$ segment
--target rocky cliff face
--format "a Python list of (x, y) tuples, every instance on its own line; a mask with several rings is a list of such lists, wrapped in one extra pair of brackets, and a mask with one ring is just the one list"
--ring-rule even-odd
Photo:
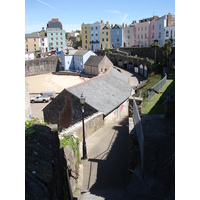
[(50, 128), (46, 126), (40, 125), (33, 125), (35, 132), (26, 140), (25, 145), (25, 196), (26, 200), (30, 200), (41, 199), (45, 200), (68, 199), (69, 195), (68, 182), (67, 184), (66, 161), (64, 155), (63, 149), (60, 149), (60, 145), (57, 132), (52, 132)]

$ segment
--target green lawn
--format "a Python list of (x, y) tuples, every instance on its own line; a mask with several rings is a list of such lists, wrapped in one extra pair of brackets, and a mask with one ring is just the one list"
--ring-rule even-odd
[(155, 95), (149, 102), (147, 98), (143, 99), (142, 113), (145, 114), (164, 114), (164, 102), (169, 94), (172, 94), (172, 92), (175, 92), (175, 74), (173, 73), (168, 73), (167, 77), (167, 81), (165, 85), (163, 87), (159, 92), (159, 94), (155, 94)]

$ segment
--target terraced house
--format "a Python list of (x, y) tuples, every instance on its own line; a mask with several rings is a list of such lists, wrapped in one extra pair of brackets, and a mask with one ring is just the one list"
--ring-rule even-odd
[(39, 39), (40, 37), (38, 33), (34, 34), (25, 34), (25, 52), (35, 52), (40, 50), (39, 43)]
[(90, 49), (90, 24), (86, 24), (82, 23), (81, 27), (82, 33), (82, 48), (88, 50)]
[(104, 26), (103, 21), (102, 19), (101, 22), (98, 22), (98, 21), (93, 24), (90, 24), (90, 40), (91, 50), (99, 50), (100, 48), (100, 31), (103, 27)]
[(48, 22), (46, 31), (47, 33), (48, 47), (48, 51), (59, 51), (65, 48), (66, 47), (65, 34), (65, 30), (63, 30), (62, 23), (57, 19), (59, 18), (53, 18), (52, 20)]
[(112, 24), (111, 27), (111, 44), (112, 48), (118, 48), (122, 47), (122, 35), (123, 37), (122, 30), (122, 26), (117, 24), (115, 24), (114, 28)]
[(111, 34), (111, 29), (109, 23), (110, 22), (107, 22), (100, 31), (100, 45), (101, 49), (103, 49), (110, 48), (111, 46), (111, 36), (110, 32)]

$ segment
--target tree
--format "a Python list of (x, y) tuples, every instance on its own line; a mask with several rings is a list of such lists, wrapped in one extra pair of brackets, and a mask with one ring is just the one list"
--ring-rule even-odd
[(172, 51), (172, 44), (171, 40), (167, 40), (164, 44), (162, 48), (162, 52), (167, 62), (167, 60)]
[(159, 45), (157, 40), (153, 40), (155, 41), (151, 44), (151, 46), (154, 50), (154, 55), (155, 53), (154, 59), (156, 63), (157, 57), (157, 51), (160, 47), (160, 45)]

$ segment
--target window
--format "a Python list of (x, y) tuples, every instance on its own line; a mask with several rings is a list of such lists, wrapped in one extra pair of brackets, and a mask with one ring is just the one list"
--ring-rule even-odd
[(106, 38), (106, 41), (108, 41), (108, 38)]
[(58, 45), (58, 42), (56, 42), (56, 45)]
[(159, 32), (159, 34), (158, 38), (161, 38), (161, 32)]
[(58, 33), (55, 34), (58, 35)]
[(98, 30), (98, 27), (96, 27), (96, 30)]
[(59, 34), (62, 36), (62, 33)]
[(147, 30), (147, 27), (145, 25), (145, 30)]
[(159, 24), (159, 31), (161, 28), (161, 24)]
[(50, 39), (53, 41), (53, 38)]
[(86, 29), (85, 34), (87, 34), (87, 30)]
[(154, 38), (154, 31), (152, 34), (152, 38)]
[(127, 30), (127, 33), (130, 34), (130, 30)]
[(58, 40), (58, 38), (55, 39)]
[(26, 42), (28, 42), (28, 39), (26, 39)]
[(138, 34), (138, 38), (139, 40), (139, 36)]
[(130, 36), (128, 36), (128, 39), (130, 39)]
[(53, 33), (51, 33), (51, 36), (53, 36)]
[(147, 38), (147, 34), (145, 32), (145, 38)]
[(63, 40), (62, 36), (60, 39)]
[(119, 42), (119, 38), (117, 38), (117, 42)]
[(143, 35), (141, 33), (141, 39), (143, 39)]
[(143, 27), (141, 27), (141, 31), (143, 31)]
[(36, 47), (36, 44), (34, 44), (34, 47)]
[(106, 35), (108, 35), (108, 32), (106, 32)]
[(102, 38), (102, 41), (104, 41), (104, 38)]
[(87, 35), (85, 35), (85, 39), (87, 39)]
[(169, 37), (169, 31), (167, 29), (166, 33), (166, 37)]
[(51, 42), (51, 48), (53, 46), (53, 42)]
[(98, 36), (98, 34), (95, 35)]
[(91, 27), (91, 30), (93, 30), (93, 27)]
[(140, 30), (138, 26), (138, 32)]
[(153, 25), (152, 29), (154, 30), (155, 26)]
[(63, 42), (61, 42), (61, 45), (63, 45)]
[(36, 41), (35, 37), (34, 39), (34, 43)]
[(104, 35), (104, 32), (102, 32), (102, 35)]
[(117, 31), (117, 35), (119, 35), (119, 31)]

